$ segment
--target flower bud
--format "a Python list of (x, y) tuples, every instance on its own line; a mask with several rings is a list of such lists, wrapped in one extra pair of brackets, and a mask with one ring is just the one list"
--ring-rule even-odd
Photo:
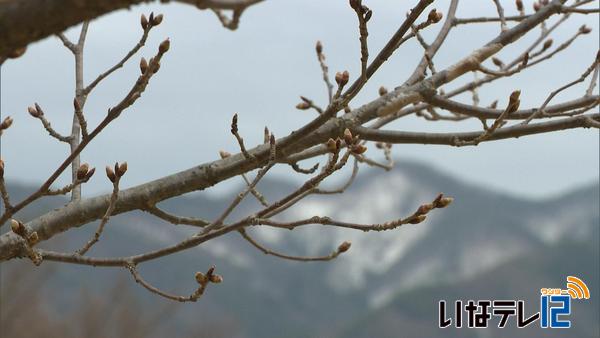
[(452, 203), (454, 199), (451, 197), (445, 197), (441, 199), (440, 200), (438, 204), (438, 208), (444, 208), (451, 204)]
[(587, 34), (591, 32), (593, 30), (585, 25), (582, 25), (579, 30), (580, 33), (583, 34)]
[(84, 179), (84, 182), (86, 182), (93, 176), (95, 172), (95, 168), (91, 168), (86, 175)]
[(211, 274), (209, 278), (210, 282), (213, 283), (217, 284), (223, 282), (223, 277), (217, 274)]
[(30, 233), (28, 237), (27, 235), (27, 241), (30, 246), (32, 246), (38, 243), (39, 241), (39, 237), (37, 233), (37, 232), (34, 231)]
[(504, 63), (499, 59), (495, 57), (492, 57), (492, 61), (497, 67), (502, 68), (504, 67)]
[(408, 223), (413, 224), (417, 224), (421, 223), (426, 219), (426, 215), (422, 214), (422, 215), (415, 216), (415, 217), (408, 222)]
[(417, 210), (417, 214), (426, 214), (434, 208), (434, 206), (432, 203), (428, 203), (420, 206)]
[(126, 172), (128, 167), (127, 164), (127, 162), (124, 162), (115, 167), (115, 172), (118, 177), (122, 177)]
[(386, 95), (388, 92), (387, 88), (386, 88), (383, 86), (381, 86), (378, 91), (379, 95), (382, 96)]
[(523, 11), (524, 9), (523, 3), (522, 0), (516, 0), (515, 3), (518, 11)]
[(549, 39), (545, 41), (542, 48), (544, 50), (546, 50), (551, 47), (553, 43), (553, 39)]
[(296, 105), (296, 109), (302, 110), (306, 110), (310, 109), (311, 105), (306, 102), (301, 102)]
[(442, 13), (437, 12), (437, 10), (435, 9), (433, 9), (429, 12), (427, 20), (430, 22), (435, 23), (439, 22), (442, 19), (443, 15)]
[(354, 143), (353, 136), (351, 132), (347, 127), (344, 131), (343, 136), (344, 140), (347, 145), (350, 145)]
[(331, 138), (329, 138), (326, 144), (327, 147), (330, 152), (334, 152), (337, 151), (337, 145), (336, 141)]
[(220, 150), (219, 153), (220, 157), (223, 159), (230, 157), (231, 155), (230, 153), (222, 150)]
[(85, 179), (88, 173), (89, 167), (88, 163), (83, 163), (78, 169), (76, 175), (77, 179), (81, 181), (81, 180)]
[(6, 117), (0, 125), (0, 130), (8, 129), (12, 124), (13, 123), (13, 119), (9, 116), (7, 117)]
[(529, 59), (529, 53), (526, 53), (523, 58), (521, 62), (521, 67), (523, 67), (527, 66)]
[(152, 21), (150, 22), (152, 25), (153, 26), (159, 26), (163, 19), (163, 15), (162, 14), (158, 14), (156, 17), (152, 18)]
[(148, 68), (148, 63), (147, 61), (143, 56), (140, 61), (140, 66), (139, 64), (140, 70), (142, 75), (145, 74)]
[(340, 254), (341, 253), (345, 252), (349, 250), (351, 246), (351, 242), (345, 241), (339, 245), (337, 250)]
[(106, 166), (106, 174), (110, 181), (114, 183), (116, 179), (116, 176), (114, 171), (110, 166)]
[(196, 281), (200, 284), (205, 284), (207, 281), (207, 277), (201, 272), (196, 272), (195, 277)]
[(341, 72), (337, 72), (335, 76), (335, 80), (338, 85), (338, 86), (342, 87), (344, 86), (348, 83), (349, 79), (349, 73), (348, 71), (345, 71)]
[(358, 144), (351, 149), (353, 153), (358, 154), (362, 154), (366, 152), (368, 148), (365, 146), (361, 144)]
[(147, 29), (148, 25), (148, 20), (144, 14), (142, 14), (140, 20), (141, 27), (145, 30)]
[(316, 49), (316, 53), (320, 55), (323, 51), (323, 47), (321, 41), (317, 41), (315, 48)]
[(36, 118), (40, 117), (40, 114), (34, 107), (30, 106), (27, 108), (29, 113), (32, 117)]
[(22, 237), (26, 236), (27, 232), (25, 227), (23, 223), (14, 219), (11, 219), (11, 230), (16, 234)]
[(170, 41), (168, 38), (162, 42), (161, 43), (159, 46), (159, 53), (163, 54), (167, 52), (169, 50), (170, 46)]

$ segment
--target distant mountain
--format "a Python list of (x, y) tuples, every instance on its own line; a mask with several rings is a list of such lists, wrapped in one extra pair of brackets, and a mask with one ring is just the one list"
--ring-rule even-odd
[[(564, 261), (582, 271), (593, 270), (589, 278), (597, 284), (598, 238), (600, 191), (597, 183), (562, 196), (540, 201), (525, 200), (461, 182), (422, 164), (402, 162), (389, 172), (363, 168), (354, 185), (342, 195), (313, 195), (280, 216), (282, 221), (319, 215), (347, 221), (367, 223), (386, 221), (408, 215), (422, 203), (431, 201), (439, 191), (455, 198), (455, 202), (446, 209), (432, 211), (426, 222), (380, 233), (367, 233), (311, 226), (292, 231), (258, 228), (248, 230), (260, 241), (274, 250), (291, 254), (319, 255), (329, 253), (344, 240), (352, 241), (352, 250), (336, 260), (328, 263), (301, 263), (285, 261), (260, 253), (234, 233), (183, 253), (140, 266), (146, 280), (174, 292), (185, 294), (194, 289), (193, 273), (214, 264), (225, 279), (224, 284), (212, 286), (198, 304), (184, 305), (170, 323), (175, 333), (191, 321), (200, 323), (225, 318), (235, 326), (238, 337), (397, 337), (403, 331), (402, 337), (412, 337), (408, 332), (430, 332), (413, 336), (448, 336), (448, 332), (420, 331), (437, 327), (437, 299), (459, 294), (469, 298), (468, 290), (479, 289), (486, 291), (512, 280), (521, 281), (510, 290), (530, 291), (564, 277), (560, 269), (547, 269), (537, 275), (532, 267), (548, 265), (548, 253), (563, 252), (562, 246), (569, 242), (570, 248), (597, 250), (586, 260), (575, 259)], [(165, 223), (142, 212), (134, 212), (112, 218), (101, 240), (91, 251), (90, 255), (109, 256), (127, 255), (172, 244), (197, 230)], [(79, 295), (71, 290), (83, 287), (100, 293), (118, 276), (130, 277), (122, 270), (60, 265), (55, 265), (54, 276), (45, 284), (56, 292), (48, 296), (50, 303), (68, 311)], [(160, 206), (173, 213), (199, 216), (210, 219), (218, 216), (230, 200), (212, 196), (208, 191), (164, 201)], [(42, 246), (73, 250), (81, 246), (96, 229), (93, 224), (57, 236)], [(271, 201), (294, 189), (294, 184), (265, 178), (258, 188)], [(43, 200), (25, 211), (22, 217), (28, 219), (67, 202), (58, 198)], [(250, 195), (231, 218), (237, 218), (258, 209), (258, 204)], [(141, 288), (135, 287), (136, 293), (149, 305), (161, 302)], [(9, 186), (16, 200), (32, 187)], [(15, 261), (2, 264), (6, 266), (28, 263)], [(590, 321), (591, 328), (598, 327), (597, 321)], [(529, 289), (529, 279), (536, 284)], [(460, 336), (472, 334), (462, 330)], [(509, 269), (513, 277), (504, 275)]]

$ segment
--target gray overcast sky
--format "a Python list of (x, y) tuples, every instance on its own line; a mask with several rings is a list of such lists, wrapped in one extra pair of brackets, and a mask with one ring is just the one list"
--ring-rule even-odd
[[(235, 111), (240, 113), (240, 129), (249, 146), (262, 141), (262, 129), (266, 124), (278, 136), (283, 136), (314, 117), (311, 113), (294, 110), (300, 94), (323, 104), (325, 92), (314, 50), (315, 41), (322, 40), (331, 72), (346, 69), (356, 76), (359, 66), (359, 46), (355, 15), (344, 0), (268, 0), (244, 12), (239, 29), (235, 33), (222, 28), (213, 13), (182, 4), (154, 4), (137, 6), (102, 17), (91, 23), (85, 51), (85, 78), (87, 83), (122, 57), (141, 36), (140, 13), (165, 13), (164, 22), (152, 32), (145, 48), (127, 65), (97, 87), (88, 100), (85, 110), (90, 126), (97, 125), (109, 107), (119, 101), (138, 76), (138, 58), (154, 56), (157, 45), (166, 37), (171, 38), (171, 51), (164, 57), (161, 69), (141, 98), (91, 144), (82, 159), (101, 169), (110, 162), (128, 160), (130, 170), (123, 185), (132, 186), (217, 158), (219, 149), (237, 151), (236, 142), (229, 133), (230, 118)], [(558, 193), (573, 187), (598, 180), (599, 164), (598, 130), (578, 130), (489, 143), (461, 149), (438, 146), (401, 145), (394, 148), (397, 160), (414, 159), (429, 163), (460, 178), (504, 191), (535, 197)], [(24, 57), (5, 62), (1, 75), (1, 112), (14, 118), (15, 124), (2, 138), (2, 152), (8, 178), (32, 182), (42, 182), (66, 156), (67, 147), (49, 138), (39, 123), (27, 114), (26, 107), (37, 101), (55, 128), (65, 134), (70, 128), (74, 82), (73, 57), (55, 36), (30, 46)], [(521, 88), (522, 107), (536, 107), (542, 103), (549, 92), (578, 77), (591, 62), (599, 46), (597, 16), (574, 15), (554, 33), (555, 45), (566, 40), (584, 23), (593, 28), (593, 33), (578, 39), (571, 48), (547, 62), (513, 78), (498, 81), (481, 89), (479, 93), (483, 106), (497, 99), (504, 105), (511, 90)], [(423, 53), (414, 41), (401, 47), (355, 100), (353, 107), (377, 97), (377, 88), (381, 85), (391, 88), (403, 82)], [(443, 69), (499, 34), (499, 24), (484, 24), (454, 29), (435, 60), (437, 69)], [(373, 11), (369, 39), (371, 54), (375, 54), (399, 26), (413, 1), (365, 0)], [(398, 129), (433, 131), (480, 130), (480, 123), (429, 123), (411, 117), (391, 125)], [(461, 1), (458, 17), (496, 15), (493, 1)], [(102, 171), (84, 188), (84, 194), (108, 191), (109, 187)], [(536, 29), (521, 42), (507, 48), (499, 56), (506, 60), (540, 35)], [(556, 102), (582, 95), (583, 85), (558, 96)], [(449, 1), (439, 0), (432, 5), (445, 14)], [(505, 1), (507, 15), (515, 15), (514, 1)], [(430, 42), (440, 25), (423, 33)], [(66, 32), (73, 41), (79, 32), (77, 27)], [(472, 79), (470, 73), (458, 82)], [(63, 175), (60, 182), (66, 183), (69, 176)], [(532, 1), (525, 1), (530, 13)], [(469, 95), (460, 100), (470, 102)]]

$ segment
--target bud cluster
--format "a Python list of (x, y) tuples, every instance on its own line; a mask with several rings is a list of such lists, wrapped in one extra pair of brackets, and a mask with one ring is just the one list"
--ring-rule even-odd
[(86, 182), (92, 177), (95, 172), (95, 168), (89, 168), (89, 164), (88, 163), (84, 163), (79, 167), (76, 174), (77, 180), (82, 182)]
[(125, 173), (127, 170), (127, 162), (124, 162), (120, 164), (117, 161), (114, 166), (114, 169), (109, 166), (106, 166), (106, 174), (110, 181), (114, 183), (118, 181)]
[(8, 129), (11, 125), (12, 125), (13, 121), (12, 117), (8, 116), (0, 124), (0, 131)]
[(335, 80), (339, 87), (342, 88), (349, 82), (349, 73), (348, 71), (344, 71), (342, 72), (337, 72), (335, 76)]
[(33, 246), (39, 242), (39, 237), (37, 232), (31, 230), (21, 222), (15, 219), (11, 219), (11, 228), (12, 232), (19, 236), (25, 240), (26, 240), (29, 246)]
[(427, 20), (430, 23), (435, 23), (439, 22), (443, 18), (443, 14), (439, 12), (438, 13), (436, 9), (433, 9), (429, 12)]
[(201, 272), (196, 272), (195, 274), (195, 278), (198, 284), (202, 286), (204, 286), (209, 283), (213, 283), (217, 284), (223, 282), (223, 278), (219, 275), (214, 273), (215, 268), (213, 265), (205, 274)]
[(151, 12), (148, 19), (145, 15), (146, 14), (142, 14), (140, 19), (140, 23), (143, 29), (144, 30), (151, 29), (152, 27), (160, 25), (163, 19), (163, 14), (159, 14), (155, 17), (153, 12)]

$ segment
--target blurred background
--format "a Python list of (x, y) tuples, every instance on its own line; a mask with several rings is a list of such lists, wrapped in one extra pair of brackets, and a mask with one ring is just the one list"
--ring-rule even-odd
[[(194, 273), (215, 264), (225, 282), (211, 286), (199, 303), (183, 304), (168, 302), (137, 286), (126, 270), (73, 266), (47, 262), (37, 269), (28, 261), (14, 260), (0, 265), (0, 337), (399, 337), (527, 337), (600, 337), (599, 304), (594, 292), (599, 289), (599, 131), (580, 129), (460, 148), (414, 145), (394, 146), (395, 168), (389, 172), (363, 166), (355, 184), (343, 195), (310, 197), (281, 216), (284, 221), (318, 215), (365, 223), (380, 222), (408, 214), (441, 191), (456, 198), (450, 208), (434, 211), (425, 223), (379, 234), (357, 233), (314, 226), (289, 232), (254, 228), (252, 233), (273, 249), (296, 255), (325, 255), (345, 239), (353, 242), (351, 251), (330, 263), (297, 263), (263, 255), (234, 234), (189, 251), (140, 266), (143, 278), (172, 293), (187, 294), (195, 288)], [(120, 100), (137, 76), (139, 56), (151, 57), (160, 42), (169, 36), (172, 47), (144, 95), (86, 149), (81, 160), (99, 168), (116, 161), (127, 161), (130, 169), (120, 184), (123, 189), (218, 158), (218, 150), (237, 152), (236, 141), (228, 132), (232, 114), (239, 113), (239, 128), (248, 145), (261, 143), (264, 125), (281, 137), (314, 118), (314, 114), (293, 109), (302, 94), (325, 106), (326, 93), (314, 49), (315, 41), (322, 41), (331, 73), (346, 69), (354, 76), (360, 72), (357, 20), (346, 1), (267, 1), (247, 9), (236, 32), (223, 29), (213, 13), (180, 4), (150, 4), (112, 13), (90, 23), (85, 53), (86, 84), (119, 60), (141, 37), (140, 14), (164, 13), (164, 22), (152, 32), (140, 54), (95, 89), (85, 105), (89, 125), (96, 125), (110, 107)], [(17, 201), (36, 189), (66, 156), (68, 148), (51, 139), (25, 108), (37, 101), (56, 130), (66, 133), (70, 128), (74, 82), (74, 60), (58, 38), (52, 37), (31, 45), (23, 57), (5, 62), (0, 73), (0, 112), (14, 117), (14, 124), (2, 137), (1, 150), (11, 197)], [(592, 299), (573, 303), (572, 330), (540, 330), (537, 323), (526, 329), (509, 328), (501, 330), (438, 329), (438, 300), (526, 299), (529, 313), (537, 311), (539, 287), (563, 287), (567, 274), (581, 277), (591, 289)], [(540, 107), (549, 92), (577, 78), (589, 66), (599, 47), (597, 16), (573, 16), (552, 34), (555, 46), (569, 39), (584, 22), (594, 31), (574, 41), (572, 47), (528, 71), (487, 85), (478, 90), (482, 107), (497, 99), (503, 107), (511, 91), (521, 88), (521, 107)], [(170, 245), (194, 232), (135, 212), (113, 218), (91, 255), (127, 255)], [(215, 218), (244, 184), (239, 177), (213, 188), (163, 202), (160, 206), (177, 214)], [(423, 52), (414, 40), (401, 47), (352, 103), (353, 108), (374, 99), (380, 86), (395, 88), (411, 73)], [(436, 69), (443, 69), (495, 37), (500, 29), (497, 23), (455, 27), (435, 59)], [(374, 14), (369, 24), (371, 54), (380, 49), (399, 26), (413, 2), (367, 0)], [(269, 201), (292, 191), (306, 178), (281, 165), (258, 186)], [(430, 131), (480, 131), (480, 122), (429, 122), (410, 116), (388, 126), (392, 129)], [(43, 246), (67, 251), (79, 248), (96, 229), (93, 223), (54, 238)], [(493, 1), (461, 1), (456, 17), (497, 16)], [(62, 198), (46, 198), (24, 210), (19, 217), (26, 221), (68, 202)], [(83, 188), (84, 198), (107, 192), (112, 188), (104, 175), (96, 175)], [(536, 29), (498, 55), (507, 62), (540, 35)], [(554, 103), (582, 96), (588, 82), (560, 94)], [(233, 217), (241, 217), (257, 209), (258, 204), (249, 197)], [(347, 169), (324, 183), (334, 188), (351, 174)], [(422, 32), (428, 42), (436, 36), (440, 23)], [(445, 14), (450, 1), (438, 0), (431, 6)], [(447, 87), (447, 91), (473, 79), (469, 73)], [(504, 1), (507, 16), (517, 14), (513, 1)], [(76, 41), (80, 27), (73, 27), (65, 35)], [(384, 157), (371, 146), (368, 155), (379, 160)], [(68, 183), (70, 175), (62, 175), (56, 187)], [(469, 93), (458, 98), (463, 102), (472, 102)], [(302, 166), (311, 167), (317, 160), (308, 160)], [(529, 14), (533, 1), (524, 1)]]

